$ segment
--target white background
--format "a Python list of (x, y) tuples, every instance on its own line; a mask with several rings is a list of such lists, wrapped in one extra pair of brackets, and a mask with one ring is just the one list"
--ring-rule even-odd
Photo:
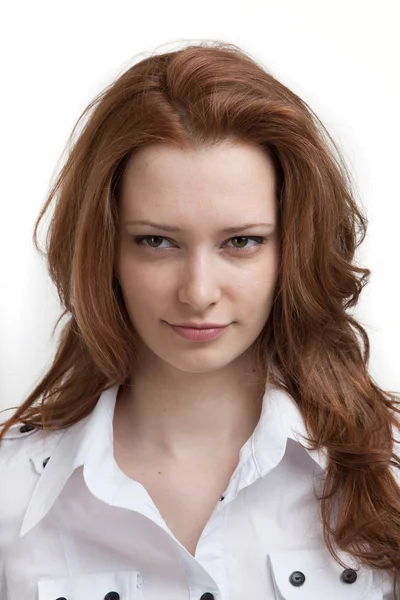
[[(44, 261), (35, 251), (32, 242), (33, 225), (60, 164), (68, 135), (83, 110), (96, 95), (143, 53), (143, 57), (157, 49), (161, 52), (200, 40), (213, 39), (236, 44), (262, 63), (270, 72), (304, 99), (322, 120), (342, 149), (352, 172), (369, 221), (367, 237), (357, 259), (372, 271), (370, 284), (365, 288), (354, 314), (366, 328), (371, 342), (370, 373), (387, 390), (400, 391), (398, 340), (400, 336), (399, 302), (400, 212), (399, 192), (400, 86), (399, 1), (336, 0), (210, 1), (195, 2), (178, 0), (141, 2), (114, 0), (106, 2), (84, 0), (64, 1), (26, 1), (4, 4), (1, 13), (1, 156), (0, 250), (1, 254), (0, 333), (0, 408), (15, 406), (23, 401), (47, 370), (55, 351), (59, 329), (52, 338), (52, 330), (61, 310)], [(40, 239), (44, 240), (43, 224)]]

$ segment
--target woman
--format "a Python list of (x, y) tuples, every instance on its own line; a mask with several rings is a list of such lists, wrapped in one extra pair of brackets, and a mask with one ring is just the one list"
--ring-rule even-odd
[(369, 343), (365, 329), (345, 310), (355, 306), (371, 271), (354, 265), (354, 252), (365, 236), (367, 221), (356, 204), (348, 172), (332, 139), (307, 105), (235, 45), (204, 43), (145, 58), (127, 70), (84, 110), (88, 117), (36, 223), (35, 232), (51, 201), (57, 199), (46, 248), (49, 269), (67, 317), (52, 366), (32, 393), (3, 425), (1, 445), (0, 556), (3, 598), (10, 600), (125, 600), (233, 600), (271, 598), (396, 599), (396, 580), (400, 567), (400, 493), (396, 436), (399, 426), (396, 395), (379, 389), (368, 373)]

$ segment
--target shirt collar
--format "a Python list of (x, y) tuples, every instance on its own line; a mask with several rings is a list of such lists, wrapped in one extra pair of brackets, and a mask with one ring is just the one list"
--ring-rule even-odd
[[(93, 461), (102, 466), (110, 465), (113, 460), (113, 417), (119, 385), (115, 385), (104, 390), (90, 414), (66, 430), (47, 463), (35, 488), (25, 513), (20, 533), (20, 538), (26, 534), (45, 517), (58, 497), (70, 476), (78, 467), (87, 465), (88, 461)], [(327, 464), (327, 457), (324, 450), (314, 451), (308, 448), (300, 436), (307, 435), (299, 408), (289, 394), (273, 385), (269, 384), (264, 393), (260, 418), (254, 432), (241, 449), (238, 466), (232, 479), (230, 492), (233, 497), (239, 490), (248, 485), (258, 477), (262, 477), (278, 464), (283, 456), (288, 438), (292, 439), (302, 445), (314, 461), (325, 471)], [(91, 477), (92, 485), (96, 486), (95, 478)], [(104, 499), (113, 504), (112, 497)]]
[(327, 468), (328, 462), (328, 456), (325, 448), (318, 450), (312, 450), (304, 438), (308, 436), (300, 409), (290, 394), (284, 390), (270, 383), (264, 395), (261, 416), (252, 436), (249, 441), (253, 441), (253, 446), (254, 450), (253, 455), (260, 465), (261, 476), (266, 471), (270, 470), (270, 466), (272, 450), (272, 444), (275, 438), (278, 446), (279, 440), (284, 440), (291, 439), (300, 444), (308, 454), (319, 466), (324, 472)]
[[(96, 441), (103, 438), (107, 439), (112, 431), (112, 423), (116, 399), (119, 386), (115, 385), (103, 391), (90, 414), (68, 428), (50, 457), (35, 488), (27, 508), (23, 521), (20, 533), (20, 537), (24, 536), (39, 522), (46, 516), (61, 492), (72, 473), (79, 467), (84, 465)], [(47, 435), (51, 435), (50, 431)]]

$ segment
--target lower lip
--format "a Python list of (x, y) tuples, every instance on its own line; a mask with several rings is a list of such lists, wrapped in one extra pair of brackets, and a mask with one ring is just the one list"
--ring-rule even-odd
[(171, 325), (172, 329), (179, 335), (184, 338), (193, 341), (206, 341), (214, 339), (218, 337), (226, 330), (228, 326), (223, 327), (219, 328), (205, 329), (198, 329), (185, 327), (175, 326)]

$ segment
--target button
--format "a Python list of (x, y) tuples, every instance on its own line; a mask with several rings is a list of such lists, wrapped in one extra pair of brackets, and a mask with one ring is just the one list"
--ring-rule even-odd
[(20, 427), (19, 431), (22, 433), (28, 432), (35, 429), (35, 427), (33, 425), (29, 424), (25, 424)]
[(120, 594), (114, 591), (110, 591), (105, 595), (104, 600), (120, 600)]
[(214, 595), (211, 593), (208, 592), (201, 595), (200, 600), (214, 600)]
[(302, 572), (298, 571), (294, 571), (290, 576), (289, 580), (291, 584), (297, 587), (303, 585), (305, 581), (305, 576)]
[(341, 577), (341, 579), (343, 582), (351, 584), (355, 582), (357, 578), (357, 574), (355, 570), (351, 569), (346, 569), (342, 572)]
[(60, 597), (55, 600), (68, 600), (64, 597)]
[(48, 460), (49, 462), (50, 457), (47, 457), (43, 462), (43, 468), (45, 468), (47, 464)]
[(226, 496), (222, 495), (219, 500), (219, 501), (223, 501), (225, 497)]

